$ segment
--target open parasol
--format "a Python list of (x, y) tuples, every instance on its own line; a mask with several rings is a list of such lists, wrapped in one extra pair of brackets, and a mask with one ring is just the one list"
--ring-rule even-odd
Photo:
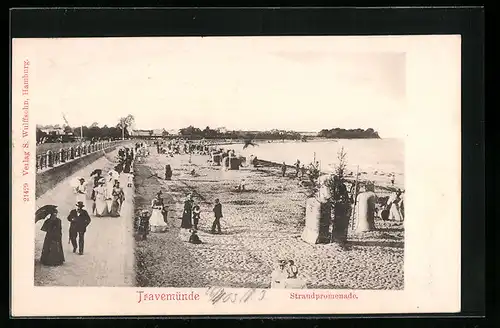
[(44, 219), (55, 210), (56, 210), (57, 206), (55, 205), (45, 205), (36, 210), (35, 215), (35, 223), (39, 221)]
[(102, 169), (95, 169), (90, 175), (90, 176), (97, 175), (102, 175)]
[(114, 180), (118, 180), (120, 176), (118, 172), (114, 170), (110, 170), (108, 173), (108, 175), (112, 177)]

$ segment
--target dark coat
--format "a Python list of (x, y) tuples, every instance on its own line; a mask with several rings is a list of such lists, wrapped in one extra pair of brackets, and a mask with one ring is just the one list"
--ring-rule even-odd
[(65, 260), (64, 255), (62, 244), (62, 231), (61, 220), (55, 216), (46, 219), (40, 230), (47, 232), (44, 240), (40, 262), (45, 265), (59, 265), (63, 264)]
[(214, 214), (216, 218), (221, 218), (223, 217), (222, 212), (222, 205), (219, 203), (215, 205), (213, 209)]
[(70, 231), (77, 232), (86, 232), (86, 227), (90, 224), (91, 220), (90, 216), (86, 210), (82, 209), (79, 216), (76, 209), (72, 209), (67, 218), (70, 223), (71, 221), (70, 227)]

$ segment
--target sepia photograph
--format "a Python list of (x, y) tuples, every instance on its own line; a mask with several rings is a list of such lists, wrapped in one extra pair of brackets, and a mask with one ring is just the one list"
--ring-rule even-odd
[(76, 39), (53, 42), (69, 55), (53, 58), (53, 50), (36, 54), (37, 77), (48, 79), (35, 90), (44, 96), (36, 101), (40, 117), (36, 122), (36, 153), (35, 286), (87, 286), (206, 287), (214, 283), (222, 287), (361, 289), (404, 289), (404, 167), (405, 53), (358, 53), (304, 50), (299, 46), (269, 47), (267, 43), (241, 39), (233, 47), (220, 51), (226, 41), (197, 38), (162, 38), (135, 46), (133, 42), (116, 42), (104, 52), (99, 51), (109, 44), (106, 40)]
[[(415, 91), (417, 87), (455, 86), (439, 78), (424, 83), (425, 70), (415, 60), (425, 58), (452, 72), (460, 62), (460, 55), (453, 59), (440, 49), (460, 50), (458, 39), (377, 37), (140, 37), (134, 38), (63, 38), (14, 40), (13, 75), (17, 121), (14, 134), (15, 163), (21, 163), (13, 177), (20, 198), (16, 212), (25, 228), (32, 231), (12, 241), (24, 250), (12, 266), (29, 276), (21, 288), (34, 290), (37, 299), (65, 294), (60, 301), (79, 294), (93, 309), (91, 313), (114, 313), (123, 306), (128, 314), (237, 313), (309, 313), (314, 306), (305, 302), (324, 302), (313, 313), (330, 313), (332, 304), (345, 314), (363, 311), (426, 311), (423, 303), (437, 287), (445, 291), (433, 300), (442, 307), (454, 308), (459, 294), (459, 270), (445, 274), (460, 257), (459, 228), (437, 238), (438, 230), (459, 221), (460, 176), (457, 167), (433, 165), (434, 161), (459, 156), (460, 124), (454, 111), (430, 112), (436, 107), (412, 105), (415, 99), (434, 99), (428, 91)], [(415, 56), (415, 49), (425, 49), (424, 44), (437, 56)], [(204, 307), (182, 305), (182, 301), (203, 301)], [(162, 301), (177, 302), (165, 311)], [(239, 305), (253, 301), (255, 308)], [(65, 307), (64, 313), (81, 313)]]

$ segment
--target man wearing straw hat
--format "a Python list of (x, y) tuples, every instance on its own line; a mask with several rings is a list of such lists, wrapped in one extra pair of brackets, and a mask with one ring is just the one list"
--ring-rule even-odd
[(85, 183), (85, 179), (82, 177), (81, 177), (78, 179), (79, 183), (80, 184), (75, 187), (76, 199), (77, 202), (85, 202), (86, 198), (87, 187), (86, 186), (84, 183)]
[[(73, 248), (73, 253), (76, 253), (77, 247), (79, 251), (79, 255), (83, 255), (84, 249), (84, 236), (87, 227), (91, 221), (90, 217), (86, 210), (83, 209), (84, 205), (83, 202), (80, 201), (76, 203), (76, 209), (72, 209), (67, 218), (70, 223), (69, 234), (69, 238), (72, 244)], [(77, 236), (79, 237), (77, 244)]]

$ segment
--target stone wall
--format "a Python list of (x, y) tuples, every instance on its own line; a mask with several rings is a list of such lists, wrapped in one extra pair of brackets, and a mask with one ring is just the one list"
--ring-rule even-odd
[(104, 156), (104, 152), (108, 153), (116, 149), (120, 144), (115, 144), (101, 151), (94, 152), (84, 156), (75, 159), (71, 161), (54, 167), (48, 170), (41, 172), (36, 175), (36, 189), (35, 194), (37, 199), (39, 197), (59, 183), (79, 170), (92, 163), (103, 156)]

